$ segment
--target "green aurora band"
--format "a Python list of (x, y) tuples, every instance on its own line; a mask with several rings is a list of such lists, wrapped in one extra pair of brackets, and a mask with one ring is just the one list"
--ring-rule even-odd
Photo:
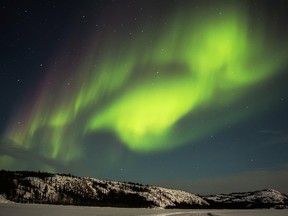
[[(63, 82), (62, 87), (43, 87), (36, 98), (33, 105), (28, 107), (30, 114), (25, 113), (26, 119), (23, 119), (24, 114), (20, 111), (7, 129), (6, 136), (11, 138), (17, 145), (27, 149), (35, 149), (43, 156), (65, 162), (78, 159), (84, 155), (82, 143), (89, 134), (108, 132), (115, 134), (119, 139), (119, 143), (125, 144), (130, 150), (143, 153), (156, 152), (172, 149), (182, 145), (196, 141), (224, 127), (228, 122), (235, 123), (249, 114), (244, 111), (223, 114), (208, 124), (195, 125), (198, 120), (197, 113), (207, 110), (221, 110), (228, 104), (236, 104), (256, 84), (269, 79), (285, 66), (287, 55), (284, 48), (280, 50), (275, 48), (265, 36), (265, 32), (261, 26), (250, 31), (250, 21), (246, 12), (238, 5), (237, 9), (227, 7), (222, 14), (201, 14), (201, 12), (191, 14), (182, 10), (172, 16), (168, 26), (136, 35), (133, 41), (125, 41), (126, 45), (121, 47), (119, 40), (107, 39), (105, 51), (102, 56), (95, 54), (96, 45), (91, 45), (80, 65), (69, 68), (64, 64), (60, 70), (68, 71), (76, 81), (72, 80), (70, 86), (66, 85), (67, 76), (55, 78)], [(184, 118), (188, 119), (189, 127), (182, 131), (180, 125)], [(52, 83), (54, 78), (57, 74), (50, 69), (47, 80)], [(153, 38), (153, 44), (147, 45), (150, 39)], [(22, 118), (21, 124), (16, 123)]]

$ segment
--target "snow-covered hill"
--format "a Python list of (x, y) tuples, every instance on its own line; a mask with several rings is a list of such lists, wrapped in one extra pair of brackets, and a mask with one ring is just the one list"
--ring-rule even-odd
[(0, 171), (0, 178), (1, 184), (0, 189), (0, 193), (4, 194), (10, 200), (17, 202), (60, 204), (81, 205), (106, 206), (131, 207), (150, 207), (173, 208), (202, 208), (210, 206), (207, 202), (200, 197), (193, 194), (182, 191), (163, 188), (159, 187), (130, 183), (107, 181), (85, 177), (81, 178), (68, 175), (64, 175), (34, 172), (16, 172)]
[(1, 204), (6, 203), (13, 203), (13, 202), (7, 199), (6, 200), (6, 196), (1, 194), (0, 195), (0, 204), (3, 203)]
[(225, 194), (221, 194), (203, 197), (205, 200), (211, 204), (211, 206), (218, 208), (268, 208), (272, 207), (279, 208), (287, 208), (288, 204), (288, 197), (278, 191), (271, 189), (266, 189), (264, 190), (257, 191), (251, 192), (237, 193)]
[(285, 195), (273, 189), (267, 189), (259, 191), (241, 193), (221, 194), (201, 197), (187, 192), (159, 187), (125, 182), (108, 181), (85, 177), (77, 177), (70, 175), (65, 175), (26, 171), (16, 172), (2, 170), (0, 173), (0, 202), (5, 203), (11, 201), (15, 202), (30, 203), (57, 204), (95, 206), (128, 207), (147, 207), (170, 208), (235, 208), (239, 209), (250, 208), (287, 208), (288, 204), (288, 197)]

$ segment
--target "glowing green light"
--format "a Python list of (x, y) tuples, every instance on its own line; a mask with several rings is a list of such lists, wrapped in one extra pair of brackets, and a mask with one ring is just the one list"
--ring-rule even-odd
[[(92, 46), (82, 64), (71, 73), (75, 75), (75, 82), (70, 86), (65, 85), (53, 88), (47, 87), (40, 95), (24, 125), (13, 124), (8, 128), (7, 135), (20, 145), (27, 148), (33, 148), (37, 145), (40, 154), (63, 161), (68, 161), (77, 159), (83, 155), (81, 143), (84, 138), (91, 133), (100, 133), (105, 130), (115, 134), (119, 139), (119, 143), (123, 143), (131, 150), (142, 152), (160, 151), (170, 149), (201, 138), (212, 132), (221, 129), (228, 117), (233, 122), (245, 117), (248, 112), (237, 111), (215, 117), (215, 122), (208, 125), (202, 124), (196, 125), (192, 128), (185, 128), (185, 133), (181, 131), (181, 121), (185, 118), (189, 121), (193, 122), (197, 113), (208, 108), (219, 110), (227, 103), (231, 104), (235, 103), (254, 85), (270, 78), (286, 64), (287, 58), (286, 50), (275, 50), (272, 58), (266, 52), (268, 44), (262, 36), (262, 30), (253, 25), (253, 32), (250, 32), (249, 19), (242, 7), (228, 8), (221, 15), (213, 13), (204, 16), (200, 13), (190, 14), (184, 9), (172, 16), (168, 26), (136, 36), (132, 42), (128, 40), (123, 42), (116, 39), (107, 39), (107, 50), (100, 56), (93, 56), (94, 50)], [(237, 89), (238, 95), (230, 94)], [(152, 38), (154, 42), (153, 47), (149, 42)]]
[[(226, 102), (232, 102), (238, 98), (226, 95), (232, 90), (241, 88), (244, 93), (246, 87), (263, 80), (272, 75), (280, 64), (274, 64), (269, 60), (260, 67), (252, 67), (250, 63), (251, 59), (255, 59), (255, 53), (261, 55), (261, 45), (254, 42), (259, 38), (249, 38), (247, 22), (244, 16), (238, 13), (231, 13), (226, 16), (210, 19), (193, 23), (185, 21), (179, 23), (180, 18), (176, 19), (178, 23), (161, 37), (159, 44), (155, 49), (146, 50), (155, 62), (151, 63), (161, 68), (162, 65), (179, 65), (178, 68), (170, 69), (175, 76), (171, 76), (171, 71), (167, 71), (167, 67), (162, 68), (160, 81), (153, 81), (152, 77), (147, 81), (137, 83), (137, 87), (130, 90), (111, 104), (103, 112), (97, 113), (87, 126), (91, 130), (97, 130), (103, 128), (109, 129), (117, 133), (120, 139), (132, 149), (142, 151), (153, 151), (179, 145), (176, 140), (172, 145), (167, 135), (176, 122), (195, 109), (204, 104), (217, 107), (217, 99), (215, 95), (221, 93)], [(151, 73), (150, 69), (149, 67), (147, 73)], [(182, 68), (187, 69), (182, 72)]]

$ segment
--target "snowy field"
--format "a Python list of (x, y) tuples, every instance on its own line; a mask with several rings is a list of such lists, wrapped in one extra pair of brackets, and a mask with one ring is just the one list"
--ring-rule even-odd
[(63, 206), (47, 205), (25, 204), (9, 204), (0, 204), (0, 216), (49, 216), (55, 216), (59, 215), (64, 216), (112, 216), (137, 216), (150, 216), (168, 216), (172, 215), (179, 216), (288, 216), (288, 210), (273, 210), (275, 209), (267, 210), (189, 210), (175, 209), (171, 210), (157, 209), (145, 209), (123, 208), (116, 208), (94, 207)]

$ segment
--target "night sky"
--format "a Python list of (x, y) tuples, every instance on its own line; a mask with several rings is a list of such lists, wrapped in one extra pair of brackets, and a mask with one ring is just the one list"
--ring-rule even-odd
[(0, 118), (0, 169), (19, 170), (36, 170), (87, 176), (110, 180), (135, 182), (158, 185), (203, 194), (273, 188), (288, 194), (288, 24), (287, 1), (252, 1), (136, 0), (50, 1), (46, 0), (22, 1), (1, 0), (0, 5), (0, 67), (1, 95)]

